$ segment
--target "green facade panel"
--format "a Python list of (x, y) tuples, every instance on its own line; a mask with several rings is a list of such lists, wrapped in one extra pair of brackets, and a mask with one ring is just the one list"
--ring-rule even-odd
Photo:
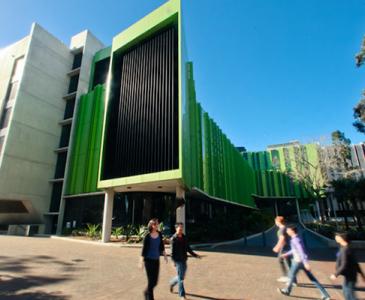
[(78, 111), (75, 121), (75, 134), (73, 146), (70, 150), (71, 155), (69, 169), (69, 174), (66, 189), (66, 195), (71, 195), (95, 192), (97, 191), (98, 171), (101, 146), (101, 140), (103, 120), (104, 110), (104, 98), (105, 90), (103, 85), (97, 85), (92, 91), (87, 94), (80, 97)]
[[(294, 173), (298, 170), (305, 167), (309, 168), (309, 176), (318, 176), (315, 172), (315, 166), (319, 166), (319, 159), (317, 145), (313, 144), (307, 144), (305, 145), (299, 145), (283, 147), (280, 147), (266, 151), (245, 153), (244, 155), (249, 165), (256, 171), (256, 185), (255, 194), (259, 196), (268, 197), (296, 197), (300, 199), (311, 197), (308, 192), (309, 188), (304, 185), (304, 183), (295, 180), (288, 175), (289, 171)], [(307, 163), (303, 163), (305, 160)]]
[(198, 188), (211, 196), (235, 203), (252, 207), (256, 207), (251, 195), (255, 192), (255, 185), (254, 172), (238, 151), (218, 126), (202, 108), (196, 99), (195, 86), (193, 76), (193, 67), (191, 62), (186, 64), (186, 99), (183, 117), (183, 182), (188, 189)]

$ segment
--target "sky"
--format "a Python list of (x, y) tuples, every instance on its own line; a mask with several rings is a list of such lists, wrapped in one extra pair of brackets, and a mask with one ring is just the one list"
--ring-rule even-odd
[[(191, 0), (182, 0), (185, 37), (189, 60), (194, 62), (194, 75), (198, 100), (236, 146), (244, 146), (251, 151), (264, 150), (267, 145), (298, 140), (303, 143), (327, 139), (334, 130), (340, 130), (355, 143), (364, 142), (365, 134), (357, 133), (353, 125), (353, 107), (360, 99), (365, 86), (365, 67), (356, 68), (354, 56), (359, 52), (362, 40), (365, 35), (365, 0)], [(71, 36), (87, 28), (106, 45), (110, 45), (113, 37), (165, 2), (161, 0), (64, 0), (60, 1), (42, 0), (1, 0), (2, 8), (0, 12), (0, 49), (29, 34), (32, 22), (36, 22), (65, 43), (69, 44)]]

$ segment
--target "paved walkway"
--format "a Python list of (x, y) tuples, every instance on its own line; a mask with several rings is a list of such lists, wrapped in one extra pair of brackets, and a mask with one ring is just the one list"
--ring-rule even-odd
[[(145, 273), (137, 267), (140, 249), (130, 248), (120, 248), (86, 244), (61, 240), (45, 238), (32, 238), (0, 236), (0, 299), (123, 299), (127, 300), (142, 299), (142, 291), (146, 284)], [(231, 300), (255, 299), (259, 300), (302, 299), (319, 299), (319, 292), (302, 276), (298, 277), (303, 286), (294, 289), (292, 297), (288, 298), (277, 293), (275, 289), (281, 285), (275, 279), (280, 275), (276, 260), (267, 250), (248, 248), (242, 253), (198, 252), (204, 256), (202, 260), (190, 259), (186, 285), (188, 299)], [(340, 281), (334, 284), (328, 279), (328, 275), (332, 270), (334, 262), (318, 261), (313, 261), (312, 266), (314, 273), (327, 287), (333, 299), (342, 299), (339, 288)], [(178, 299), (177, 294), (170, 294), (168, 290), (168, 279), (175, 273), (171, 263), (162, 263), (159, 285), (156, 289), (156, 299), (161, 300)], [(365, 289), (362, 283), (359, 297), (365, 299)]]

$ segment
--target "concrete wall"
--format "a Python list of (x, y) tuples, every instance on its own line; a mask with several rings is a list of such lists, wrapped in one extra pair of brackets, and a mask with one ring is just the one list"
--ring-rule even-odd
[(83, 47), (83, 55), (80, 73), (79, 80), (78, 90), (77, 95), (77, 99), (81, 95), (87, 93), (88, 91), (92, 61), (94, 56), (97, 51), (101, 50), (104, 46), (90, 31), (86, 30), (76, 35), (71, 38), (70, 49), (73, 49)]
[[(21, 40), (7, 47), (0, 50), (0, 67), (1, 65), (0, 72), (0, 112), (2, 110), (7, 92), (8, 87), (11, 79), (13, 67), (16, 60), (21, 57), (24, 56), (27, 51), (29, 44), (30, 37), (28, 36)], [(0, 136), (6, 136), (8, 130), (7, 129), (0, 130)], [(3, 150), (0, 154), (0, 167), (1, 165), (1, 161)]]
[[(57, 156), (54, 150), (58, 147), (61, 131), (58, 121), (63, 119), (65, 107), (65, 102), (62, 97), (66, 94), (69, 81), (67, 73), (71, 68), (73, 59), (68, 47), (54, 37), (38, 25), (33, 24), (30, 36), (18, 43), (23, 53), (26, 47), (26, 43), (29, 39), (29, 47), (25, 54), (25, 63), (22, 77), (13, 109), (13, 114), (9, 124), (7, 138), (0, 167), (0, 199), (23, 201), (29, 213), (0, 213), (0, 223), (7, 224), (28, 224), (43, 223), (43, 214), (48, 211), (50, 202), (52, 185), (48, 182), (54, 175)], [(3, 95), (3, 88), (5, 80), (1, 80), (0, 94)], [(7, 74), (12, 71), (9, 65), (6, 70)], [(4, 77), (2, 68), (1, 72)]]
[[(104, 48), (104, 45), (93, 35), (89, 31), (85, 30), (71, 38), (70, 49), (73, 50), (78, 48), (83, 47), (83, 56), (81, 65), (80, 69), (78, 87), (76, 97), (76, 103), (74, 112), (74, 116), (78, 116), (77, 112), (79, 105), (79, 100), (81, 95), (87, 93), (89, 87), (90, 75), (93, 58), (96, 52)], [(66, 164), (64, 181), (60, 203), (59, 212), (57, 223), (57, 233), (61, 235), (63, 224), (65, 205), (65, 201), (64, 197), (66, 190), (66, 184), (68, 179), (69, 171), (70, 158), (71, 154), (70, 151), (75, 140), (75, 122), (73, 122), (71, 128), (70, 138), (67, 159)], [(46, 231), (49, 232), (49, 228), (47, 225)]]

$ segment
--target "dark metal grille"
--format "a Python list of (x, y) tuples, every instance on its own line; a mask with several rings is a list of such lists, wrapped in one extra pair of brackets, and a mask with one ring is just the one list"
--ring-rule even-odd
[(172, 27), (143, 42), (114, 60), (113, 67), (113, 80), (119, 81), (112, 83), (112, 96), (109, 108), (109, 120), (107, 138), (105, 143), (103, 179), (108, 179), (169, 170), (178, 169), (178, 66), (177, 37), (176, 28)]

